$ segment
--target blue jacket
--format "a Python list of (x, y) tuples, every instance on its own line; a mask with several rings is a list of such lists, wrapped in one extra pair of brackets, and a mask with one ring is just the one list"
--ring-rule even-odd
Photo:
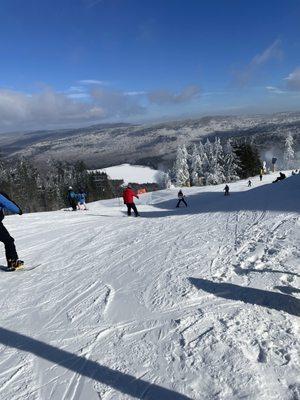
[(87, 195), (86, 193), (80, 193), (77, 195), (78, 201), (79, 201), (83, 203), (83, 201), (84, 203)]
[(73, 190), (69, 190), (68, 193), (67, 197), (69, 201), (70, 200), (75, 199), (75, 200), (77, 199), (77, 195)]
[(9, 211), (14, 214), (18, 214), (21, 213), (21, 209), (13, 202), (9, 199), (3, 194), (0, 193), (0, 221), (3, 220), (4, 217), (3, 210), (5, 210)]

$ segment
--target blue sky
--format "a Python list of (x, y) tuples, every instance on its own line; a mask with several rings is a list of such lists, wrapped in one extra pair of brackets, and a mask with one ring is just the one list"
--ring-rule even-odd
[(62, 0), (2, 0), (0, 19), (0, 130), (27, 129), (43, 127), (81, 125), (104, 121), (146, 121), (209, 114), (232, 114), (300, 110), (300, 0), (253, 0), (249, 2), (241, 0)]

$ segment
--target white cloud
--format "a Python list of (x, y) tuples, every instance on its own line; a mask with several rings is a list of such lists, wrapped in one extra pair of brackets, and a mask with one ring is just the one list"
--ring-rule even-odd
[(200, 88), (196, 85), (189, 85), (184, 88), (179, 92), (172, 92), (168, 90), (160, 90), (154, 91), (148, 94), (148, 97), (151, 102), (158, 104), (177, 104), (187, 102), (199, 97), (200, 93)]
[[(94, 123), (111, 121), (141, 119), (147, 112), (151, 112), (151, 104), (172, 105), (187, 103), (199, 97), (200, 93), (198, 86), (190, 85), (177, 92), (159, 90), (151, 93), (143, 91), (131, 91), (125, 92), (103, 87), (99, 85), (85, 85), (70, 86), (65, 92), (58, 92), (44, 85), (40, 92), (30, 94), (8, 89), (0, 88), (0, 132), (19, 130), (25, 130), (46, 129), (81, 126)], [(149, 100), (148, 109), (144, 106), (145, 102), (145, 97)]]
[(297, 68), (285, 78), (283, 79), (286, 81), (286, 85), (289, 90), (296, 91), (300, 91), (300, 67)]
[(144, 95), (148, 92), (144, 91), (127, 91), (129, 92), (124, 92), (125, 95), (130, 96), (137, 96)]
[(113, 116), (114, 115), (119, 118), (137, 115), (145, 113), (145, 108), (141, 106), (135, 96), (128, 95), (120, 91), (114, 90), (108, 90), (101, 88), (93, 88), (90, 93), (92, 98), (94, 102), (102, 107), (106, 107), (110, 112)]
[(281, 48), (281, 40), (277, 39), (267, 48), (261, 53), (254, 56), (250, 64), (250, 65), (254, 65), (258, 66), (263, 65), (269, 61), (269, 60), (276, 59), (281, 59), (283, 55), (283, 52)]
[(67, 93), (66, 96), (71, 99), (86, 99), (90, 98), (90, 95), (87, 93), (83, 92), (79, 92), (77, 93)]
[(281, 46), (281, 41), (278, 39), (273, 42), (273, 43), (260, 53), (254, 56), (250, 62), (244, 68), (240, 70), (235, 73), (235, 81), (239, 86), (243, 86), (247, 85), (263, 66), (269, 62), (275, 60), (281, 60), (283, 56), (283, 52)]
[(94, 79), (82, 79), (84, 80), (79, 80), (78, 83), (82, 85), (99, 85), (104, 86), (108, 84), (108, 82), (107, 81), (103, 81)]
[(74, 91), (74, 87), (72, 93), (58, 93), (46, 87), (42, 92), (29, 95), (16, 91), (4, 89), (0, 89), (0, 132), (22, 129), (25, 130), (30, 129), (51, 128), (56, 127), (73, 126), (110, 119), (125, 118), (135, 115), (141, 114), (145, 112), (144, 108), (140, 106), (133, 96), (127, 96), (120, 92), (104, 90), (99, 88), (94, 88), (89, 92)]
[(86, 89), (81, 86), (70, 86), (70, 89), (69, 87), (68, 92), (81, 92), (86, 91), (84, 90)]
[(266, 86), (266, 90), (271, 93), (278, 94), (284, 94), (287, 92), (277, 87), (271, 86)]

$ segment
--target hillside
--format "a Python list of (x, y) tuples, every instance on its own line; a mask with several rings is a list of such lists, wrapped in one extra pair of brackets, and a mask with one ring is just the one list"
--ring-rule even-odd
[(20, 255), (32, 266), (42, 263), (35, 270), (10, 273), (0, 271), (1, 314), (0, 343), (0, 399), (5, 400), (29, 399), (66, 400), (113, 400), (140, 399), (163, 400), (204, 399), (235, 400), (239, 399), (282, 400), (298, 399), (300, 395), (299, 336), (300, 294), (299, 250), (300, 246), (299, 214), (300, 176), (295, 176), (277, 184), (268, 184), (275, 178), (270, 174), (260, 183), (257, 178), (253, 178), (253, 188), (249, 189), (245, 180), (231, 185), (231, 196), (223, 196), (223, 186), (186, 189), (189, 208), (175, 209), (177, 190), (166, 190), (143, 195), (138, 203), (142, 218), (128, 218), (118, 199), (91, 203), (87, 212), (72, 212), (60, 211), (7, 217), (4, 222), (15, 238)]
[(239, 138), (246, 137), (251, 138), (259, 148), (263, 159), (270, 160), (273, 155), (280, 159), (285, 137), (289, 131), (294, 135), (297, 150), (300, 151), (299, 135), (300, 131), (300, 113), (279, 113), (271, 115), (239, 116), (217, 116), (203, 117), (198, 119), (147, 125), (114, 124), (98, 125), (85, 128), (32, 132), (4, 135), (0, 135), (0, 148), (3, 154), (9, 157), (18, 156), (27, 156), (43, 164), (49, 157), (67, 161), (82, 160), (86, 162), (89, 168), (101, 168), (126, 163), (148, 165), (157, 168), (162, 164), (169, 167), (179, 143), (191, 144), (207, 137), (213, 137), (217, 135), (224, 139), (231, 137)]

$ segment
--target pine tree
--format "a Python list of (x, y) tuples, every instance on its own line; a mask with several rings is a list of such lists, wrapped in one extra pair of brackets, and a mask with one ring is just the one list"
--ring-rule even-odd
[(214, 142), (215, 143), (211, 143), (208, 138), (204, 146), (206, 157), (204, 167), (204, 172), (206, 184), (217, 184), (221, 183), (225, 181), (224, 171), (223, 167), (224, 161), (224, 155), (222, 146), (219, 138), (216, 138)]
[(203, 159), (201, 159), (199, 152), (199, 150), (195, 144), (192, 148), (192, 151), (190, 157), (190, 174), (191, 184), (194, 186), (200, 185), (201, 181), (201, 177), (203, 177)]
[(284, 158), (285, 168), (289, 169), (293, 167), (294, 157), (295, 159), (294, 145), (294, 141), (293, 137), (291, 133), (289, 133), (286, 138), (285, 141), (285, 148), (283, 158)]
[(203, 146), (204, 158), (203, 167), (203, 171), (205, 179), (205, 183), (208, 184), (207, 179), (210, 174), (212, 170), (211, 164), (212, 165), (213, 152), (212, 145), (208, 137), (204, 145)]
[(233, 147), (232, 147), (230, 139), (228, 139), (225, 146), (224, 151), (224, 172), (225, 178), (227, 182), (235, 181), (239, 179), (238, 173), (240, 170), (238, 158), (235, 153)]
[(38, 189), (38, 179), (39, 175), (37, 170), (29, 160), (23, 157), (15, 163), (15, 166), (11, 172), (11, 175), (13, 179), (13, 189), (15, 193), (14, 199), (21, 207), (25, 212), (34, 212), (39, 210), (40, 196)]
[(259, 175), (262, 165), (257, 148), (249, 143), (236, 143), (233, 147), (235, 153), (239, 161), (240, 170), (239, 171), (239, 176), (244, 179), (252, 176)]
[(174, 163), (172, 173), (172, 177), (177, 185), (180, 186), (185, 186), (189, 184), (190, 177), (189, 173), (188, 162), (188, 153), (185, 145), (180, 145), (182, 146), (178, 146), (176, 158)]
[(223, 147), (222, 145), (219, 137), (216, 137), (215, 140), (213, 147), (214, 151), (214, 160), (215, 178), (218, 184), (221, 183), (225, 182), (224, 165), (225, 160), (223, 159), (225, 158), (224, 153)]

